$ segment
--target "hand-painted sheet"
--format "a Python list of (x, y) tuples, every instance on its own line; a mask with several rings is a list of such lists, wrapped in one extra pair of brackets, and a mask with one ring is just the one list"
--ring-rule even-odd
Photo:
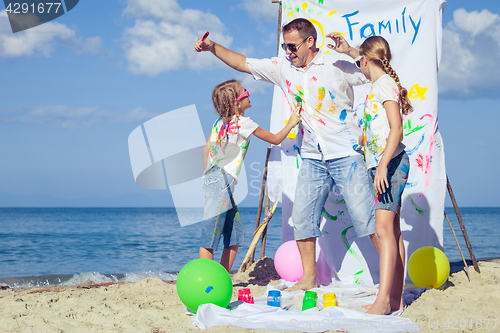
[[(296, 18), (307, 18), (316, 26), (318, 34), (317, 46), (325, 52), (330, 52), (326, 45), (332, 42), (323, 37), (333, 31), (342, 33), (351, 46), (358, 47), (368, 36), (381, 35), (389, 41), (393, 57), (391, 63), (401, 79), (402, 85), (408, 89), (414, 112), (403, 119), (404, 143), (411, 162), (408, 182), (403, 193), (403, 203), (401, 213), (401, 227), (408, 258), (415, 250), (423, 246), (433, 246), (443, 249), (443, 216), (446, 182), (443, 142), (437, 126), (438, 100), (437, 72), (441, 54), (442, 12), (447, 2), (441, 0), (381, 0), (375, 1), (333, 0), (282, 0), (283, 25)], [(354, 231), (343, 199), (334, 187), (323, 212), (322, 223), (323, 237), (318, 238), (317, 257), (318, 281), (327, 285), (332, 278), (366, 284), (378, 283), (378, 257), (369, 237), (357, 238)], [(281, 201), (283, 209), (283, 242), (293, 239), (293, 224), (290, 218), (294, 199), (295, 184), (301, 160), (300, 153), (301, 137), (299, 129), (279, 146), (273, 148), (270, 165), (269, 187), (271, 199)], [(279, 88), (275, 88), (270, 130), (278, 132), (292, 111)], [(355, 88), (354, 107), (360, 119), (363, 114), (364, 102), (369, 86), (365, 85)]]

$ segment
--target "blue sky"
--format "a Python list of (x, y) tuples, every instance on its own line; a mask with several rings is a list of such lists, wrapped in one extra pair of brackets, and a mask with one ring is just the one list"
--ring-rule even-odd
[[(206, 136), (216, 116), (211, 103), (211, 89), (220, 82), (232, 78), (240, 79), (250, 91), (253, 107), (248, 113), (262, 128), (268, 128), (272, 97), (272, 86), (264, 83), (254, 83), (250, 77), (227, 68), (210, 54), (198, 54), (193, 51), (193, 42), (208, 29), (215, 41), (249, 57), (270, 57), (276, 54), (278, 6), (269, 0), (253, 0), (251, 9), (242, 1), (117, 0), (82, 0), (72, 11), (51, 22), (13, 35), (4, 10), (0, 14), (0, 70), (2, 74), (0, 113), (0, 206), (168, 206), (172, 203), (169, 191), (141, 189), (135, 184), (128, 155), (127, 138), (133, 129), (157, 115), (191, 104), (196, 104)], [(448, 175), (460, 206), (498, 206), (496, 191), (500, 182), (495, 175), (500, 161), (499, 150), (494, 139), (500, 117), (496, 106), (499, 102), (500, 80), (500, 4), (495, 1), (460, 1), (449, 1), (443, 16), (443, 52), (440, 70), (439, 128), (443, 137)], [(249, 195), (242, 205), (256, 207), (261, 175), (256, 169), (263, 169), (267, 144), (253, 138), (246, 159)], [(262, 8), (258, 14), (253, 8)]]

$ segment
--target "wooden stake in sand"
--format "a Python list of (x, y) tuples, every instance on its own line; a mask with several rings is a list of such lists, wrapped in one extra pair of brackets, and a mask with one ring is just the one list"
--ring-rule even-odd
[(480, 274), (480, 270), (476, 259), (471, 246), (467, 233), (465, 229), (465, 226), (461, 217), (458, 206), (455, 199), (448, 177), (447, 178), (447, 186), (451, 201), (452, 201), (462, 232), (463, 235), (473, 263), (475, 270)]
[[(261, 215), (264, 196), (265, 193), (266, 195), (266, 204), (265, 215), (267, 215), (268, 214), (267, 209), (267, 204), (268, 200), (267, 193), (265, 190), (266, 188), (268, 163), (271, 151), (271, 147), (267, 147), (267, 152), (264, 171), (262, 182), (261, 192), (257, 214), (254, 235), (260, 224)], [(251, 253), (251, 263), (252, 261), (253, 263), (255, 250)], [(261, 251), (261, 258), (263, 257), (263, 253)], [(263, 245), (264, 243), (265, 239), (263, 237)], [(267, 227), (266, 230), (264, 231), (267, 231)]]
[(245, 272), (252, 264), (254, 260), (252, 260), (256, 245), (258, 244), (260, 237), (266, 228), (274, 213), (278, 204), (278, 201), (275, 201), (269, 212), (269, 214), (265, 216), (262, 222), (259, 227), (255, 230), (252, 241), (250, 245), (246, 255), (240, 268), (237, 273)]
[[(255, 249), (258, 242), (262, 234), (261, 257), (262, 259), (265, 255), (265, 245), (267, 229), (267, 225), (272, 217), (279, 201), (276, 201), (271, 209), (269, 209), (269, 199), (266, 188), (267, 177), (267, 173), (269, 157), (271, 152), (271, 147), (268, 147), (262, 183), (261, 193), (257, 215), (256, 222), (256, 226), (254, 232), (254, 237), (245, 257), (241, 266), (238, 272), (245, 272), (247, 268), (251, 266), (254, 261)], [(264, 195), (265, 194), (266, 198), (265, 215), (264, 219), (261, 224), (260, 221), (261, 214)]]
[[(265, 244), (267, 236), (267, 225), (272, 217), (276, 208), (278, 202), (276, 201), (271, 209), (269, 209), (270, 200), (266, 189), (267, 175), (268, 163), (271, 151), (271, 147), (267, 147), (267, 152), (264, 173), (262, 181), (261, 192), (257, 214), (256, 223), (254, 234), (254, 238), (248, 251), (238, 272), (244, 272), (254, 262), (255, 248), (261, 235), (262, 235), (261, 253), (260, 256), (261, 260), (265, 255)], [(274, 3), (279, 3), (278, 29), (277, 55), (279, 54), (281, 27), (282, 5), (281, 0), (270, 0)], [(265, 217), (261, 225), (260, 223), (264, 194), (266, 199), (265, 210)]]
[(446, 212), (444, 212), (444, 215), (451, 229), (453, 234), (456, 241), (456, 243), (462, 258), (465, 266), (465, 272), (470, 283), (470, 277), (468, 271), (468, 266), (464, 257), (462, 251), (455, 233), (454, 229), (451, 224), (447, 216)]

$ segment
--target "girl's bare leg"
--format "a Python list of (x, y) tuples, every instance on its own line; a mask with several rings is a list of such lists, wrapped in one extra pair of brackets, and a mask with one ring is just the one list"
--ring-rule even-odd
[(398, 213), (394, 218), (394, 234), (398, 244), (398, 254), (396, 258), (396, 262), (393, 282), (392, 284), (390, 305), (391, 303), (391, 311), (395, 311), (403, 308), (403, 294), (404, 280), (405, 274), (404, 276), (405, 253), (405, 249), (400, 229), (400, 218)]
[(215, 250), (211, 249), (200, 247), (199, 252), (199, 256), (200, 260), (202, 258), (213, 260), (214, 256), (214, 251)]
[(221, 260), (220, 264), (224, 267), (225, 267), (228, 272), (229, 273), (233, 264), (238, 251), (239, 246), (238, 245), (235, 245), (224, 248), (221, 258)]
[[(378, 209), (375, 211), (376, 219), (376, 234), (378, 235), (380, 244), (380, 277), (379, 292), (375, 301), (370, 307), (367, 313), (385, 315), (391, 311), (391, 292), (396, 264), (396, 260), (399, 256), (399, 248), (398, 243), (395, 237), (395, 223), (397, 215), (395, 212), (383, 209)], [(398, 223), (399, 226), (399, 219), (397, 219)]]

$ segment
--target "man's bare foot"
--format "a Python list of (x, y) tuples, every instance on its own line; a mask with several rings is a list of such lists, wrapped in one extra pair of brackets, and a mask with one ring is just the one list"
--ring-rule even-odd
[(390, 302), (384, 302), (376, 300), (369, 308), (367, 312), (367, 313), (381, 315), (385, 315), (391, 312), (391, 309)]
[(293, 286), (285, 290), (286, 292), (290, 292), (298, 290), (308, 290), (312, 289), (317, 288), (316, 277), (317, 276), (315, 276), (307, 278), (305, 276), (303, 279), (299, 281)]

